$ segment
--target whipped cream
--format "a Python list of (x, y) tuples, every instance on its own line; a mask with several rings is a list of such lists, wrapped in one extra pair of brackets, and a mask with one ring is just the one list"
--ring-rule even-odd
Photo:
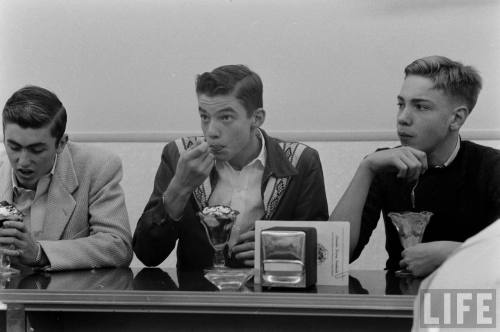
[(18, 215), (22, 215), (22, 214), (16, 207), (5, 201), (1, 201), (3, 202), (0, 202), (0, 214), (1, 216)]
[(223, 205), (217, 205), (213, 206), (209, 206), (204, 208), (202, 212), (202, 214), (207, 215), (212, 215), (220, 217), (223, 216), (230, 216), (237, 215), (238, 211), (234, 210), (231, 208), (227, 206)]

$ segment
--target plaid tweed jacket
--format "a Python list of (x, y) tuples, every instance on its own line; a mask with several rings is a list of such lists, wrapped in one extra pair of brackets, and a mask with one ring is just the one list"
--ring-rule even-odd
[[(41, 236), (38, 240), (50, 262), (46, 270), (60, 270), (94, 268), (110, 266), (128, 266), (132, 258), (131, 233), (123, 191), (119, 183), (122, 177), (122, 167), (119, 157), (104, 150), (79, 144), (69, 142), (58, 158), (53, 176), (48, 191), (46, 213)], [(11, 174), (12, 170), (5, 151), (0, 156), (0, 200), (12, 201), (13, 190)]]
[[(174, 176), (180, 152), (189, 148), (202, 137), (185, 137), (173, 141), (166, 145), (163, 151), (160, 165), (155, 178), (153, 192), (139, 220), (134, 234), (133, 245), (136, 255), (145, 265), (156, 266), (166, 259), (177, 243), (177, 268), (182, 269), (197, 269), (210, 266), (212, 262), (213, 250), (209, 243), (203, 228), (196, 213), (206, 206), (211, 194), (217, 183), (217, 173), (214, 168), (204, 183), (194, 190), (184, 210), (184, 215), (180, 221), (171, 220), (165, 212), (162, 201), (162, 194)], [(261, 193), (265, 211), (262, 220), (328, 220), (328, 211), (322, 167), (317, 151), (303, 144), (295, 142), (286, 142), (270, 137), (261, 129), (267, 150), (267, 159), (261, 185)]]

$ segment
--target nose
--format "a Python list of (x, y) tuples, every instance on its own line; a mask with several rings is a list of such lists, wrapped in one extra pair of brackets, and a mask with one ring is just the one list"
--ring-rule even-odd
[(214, 139), (219, 137), (220, 134), (219, 131), (218, 127), (215, 121), (211, 120), (210, 120), (208, 124), (206, 125), (206, 129), (205, 136), (208, 138)]
[(31, 160), (29, 152), (24, 149), (19, 153), (17, 162), (19, 166), (23, 167), (25, 166), (29, 166)]
[(411, 125), (412, 121), (412, 116), (410, 107), (406, 106), (404, 106), (398, 111), (397, 120), (398, 124), (401, 125), (407, 125), (405, 126)]

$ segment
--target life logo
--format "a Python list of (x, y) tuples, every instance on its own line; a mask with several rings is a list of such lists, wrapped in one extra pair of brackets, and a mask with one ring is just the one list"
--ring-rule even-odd
[(426, 328), (496, 328), (496, 289), (429, 289), (423, 291), (420, 295), (420, 328)]

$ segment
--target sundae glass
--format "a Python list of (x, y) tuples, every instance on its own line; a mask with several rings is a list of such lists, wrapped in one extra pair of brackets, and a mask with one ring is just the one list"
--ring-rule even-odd
[[(19, 274), (20, 271), (11, 267), (10, 256), (4, 254), (0, 251), (0, 278), (7, 278), (12, 275)], [(0, 201), (0, 227), (3, 227), (3, 223), (5, 219), (11, 216), (17, 215), (22, 217), (23, 215), (15, 206), (11, 204), (6, 201)], [(4, 248), (9, 249), (14, 249), (14, 245), (3, 245)]]
[[(425, 229), (433, 213), (426, 211), (421, 212), (402, 212), (400, 213), (392, 212), (388, 214), (392, 222), (396, 228), (399, 234), (401, 245), (406, 249), (421, 243)], [(396, 271), (396, 276), (412, 276), (411, 272), (405, 268), (405, 269)]]
[(214, 249), (214, 254), (213, 267), (217, 269), (221, 269), (225, 268), (225, 262), (224, 251), (230, 236), (233, 225), (239, 212), (230, 208), (230, 207), (222, 205), (215, 206), (209, 206), (204, 208), (202, 212), (199, 213), (201, 224), (203, 225), (210, 243)]
[(239, 212), (223, 205), (205, 207), (199, 214), (201, 224), (203, 225), (210, 243), (214, 249), (213, 267), (205, 270), (205, 278), (215, 285), (220, 291), (239, 291), (242, 287), (253, 275), (253, 269), (233, 269), (225, 266), (225, 258), (224, 251), (229, 240), (233, 225)]

